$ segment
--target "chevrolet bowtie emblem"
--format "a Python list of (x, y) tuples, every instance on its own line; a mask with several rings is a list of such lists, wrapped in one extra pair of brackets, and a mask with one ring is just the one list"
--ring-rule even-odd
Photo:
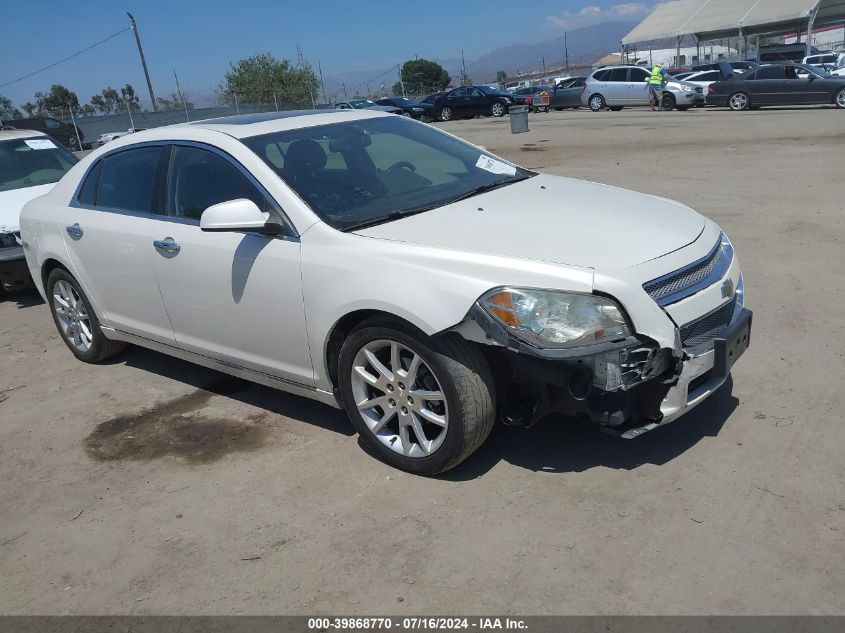
[(723, 283), (721, 290), (723, 298), (729, 298), (733, 297), (735, 290), (734, 282), (730, 278)]

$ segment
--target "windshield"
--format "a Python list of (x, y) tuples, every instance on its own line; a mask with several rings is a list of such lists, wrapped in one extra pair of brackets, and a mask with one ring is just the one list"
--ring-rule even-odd
[(469, 144), (429, 126), (411, 121), (406, 118), (390, 116), (286, 131), (244, 139), (244, 143), (262, 159), (330, 226), (344, 230), (434, 208), (481, 191), (489, 186), (503, 186), (534, 175), (516, 168)]
[(349, 102), (352, 107), (357, 109), (361, 109), (370, 107), (376, 105), (373, 101), (367, 100), (354, 100)]
[(0, 142), (0, 192), (57, 182), (77, 161), (74, 156), (45, 136), (36, 138), (17, 139)]
[(496, 95), (505, 94), (499, 89), (494, 88), (487, 86), (476, 86), (479, 90), (488, 95)]

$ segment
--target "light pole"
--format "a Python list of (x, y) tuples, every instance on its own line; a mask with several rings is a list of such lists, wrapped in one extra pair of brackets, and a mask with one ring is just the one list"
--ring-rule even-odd
[(135, 20), (131, 13), (126, 12), (130, 19), (130, 24), (135, 36), (136, 41), (140, 57), (148, 88), (149, 94), (154, 112), (158, 112), (158, 108), (154, 94), (145, 58), (143, 51), (139, 34)]

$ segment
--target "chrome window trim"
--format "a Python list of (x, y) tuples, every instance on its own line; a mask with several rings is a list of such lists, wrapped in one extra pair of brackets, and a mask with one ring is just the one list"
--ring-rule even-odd
[[(69, 203), (70, 207), (137, 217), (175, 223), (199, 226), (200, 222), (197, 220), (170, 215), (118, 209), (81, 203), (78, 199), (82, 189), (83, 185), (93, 170), (105, 159), (123, 152), (148, 147), (158, 147), (162, 148), (179, 146), (188, 147), (193, 147), (211, 152), (221, 157), (238, 170), (259, 192), (268, 202), (281, 219), (283, 224), (290, 234), (285, 236), (266, 236), (291, 241), (299, 241), (300, 235), (287, 215), (275, 199), (259, 181), (239, 161), (223, 150), (215, 146), (201, 142), (182, 140), (166, 140), (141, 142), (111, 150), (98, 157), (88, 168), (76, 187)], [(261, 234), (250, 230), (249, 234)], [(244, 146), (248, 150), (252, 151), (248, 147)], [(165, 173), (165, 185), (167, 177)]]
[[(644, 283), (642, 287), (660, 306), (664, 307), (678, 302), (701, 291), (722, 279), (727, 273), (733, 261), (733, 249), (723, 232), (713, 249), (705, 256), (688, 265), (657, 278)], [(718, 262), (708, 276), (698, 282), (666, 296), (655, 299), (648, 288), (679, 276), (683, 276), (686, 272), (710, 261), (715, 257), (721, 251)]]

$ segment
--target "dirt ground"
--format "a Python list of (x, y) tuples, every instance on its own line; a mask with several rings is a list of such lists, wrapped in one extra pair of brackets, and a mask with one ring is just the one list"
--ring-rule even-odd
[(531, 115), (531, 132), (512, 137), (505, 118), (453, 122), (443, 127), (530, 168), (618, 185), (683, 201), (719, 222), (731, 237), (744, 266), (749, 307), (755, 311), (753, 345), (721, 392), (683, 419), (631, 442), (573, 429), (560, 418), (549, 418), (532, 430), (498, 427), (476, 456), (442, 478), (425, 479), (393, 470), (363, 453), (342, 414), (326, 406), (232, 379), (152, 352), (134, 348), (108, 365), (90, 366), (75, 361), (58, 337), (40, 297), (25, 292), (0, 304), (0, 614), (845, 614), (845, 383), (842, 370), (845, 359), (845, 206), (842, 149), (845, 144), (845, 112), (828, 109), (767, 110), (737, 114), (724, 111), (591, 113), (584, 111)]

